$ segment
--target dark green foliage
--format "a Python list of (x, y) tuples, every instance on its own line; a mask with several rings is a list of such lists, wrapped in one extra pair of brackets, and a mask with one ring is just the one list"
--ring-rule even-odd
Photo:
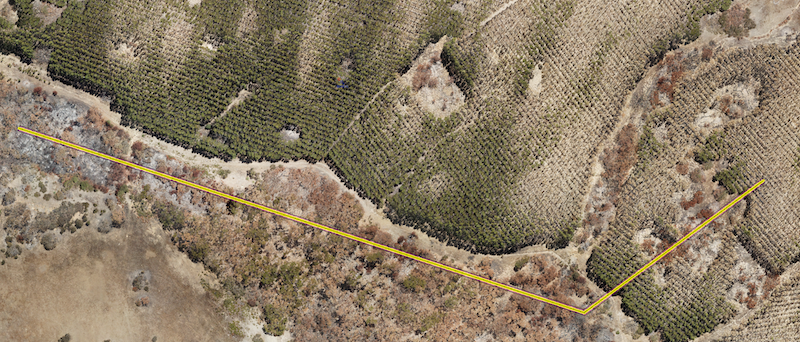
[[(713, 274), (707, 274), (698, 282), (699, 288), (693, 288), (690, 292), (672, 293), (656, 284), (651, 271), (647, 271), (629, 283), (618, 293), (622, 298), (622, 309), (628, 315), (636, 319), (646, 334), (659, 331), (664, 341), (685, 341), (693, 339), (711, 330), (731, 316), (734, 311), (723, 295), (713, 290), (720, 279), (715, 279)], [(588, 276), (606, 291), (616, 286), (646, 263), (639, 257), (638, 246), (626, 237), (622, 236), (594, 249), (587, 263)], [(686, 305), (674, 305), (672, 301), (678, 295)]]
[(120, 185), (116, 193), (116, 196), (120, 202), (123, 200), (124, 200), (124, 196), (129, 192), (129, 188), (127, 184)]
[(164, 229), (169, 230), (180, 230), (184, 228), (185, 217), (183, 211), (178, 207), (170, 202), (162, 201), (156, 201), (152, 207), (152, 211), (161, 223)]
[(230, 215), (235, 215), (239, 213), (243, 207), (244, 206), (240, 203), (236, 201), (229, 200), (226, 205), (227, 208)]
[(360, 285), (359, 285), (358, 281), (361, 277), (351, 273), (346, 276), (341, 286), (342, 289), (348, 291), (356, 291), (360, 289)]
[(708, 136), (700, 147), (695, 153), (695, 161), (701, 164), (711, 161), (715, 161), (720, 159), (725, 156), (727, 151), (724, 146), (724, 139), (726, 135), (724, 131), (717, 131), (712, 133)]
[(646, 169), (652, 159), (665, 148), (665, 144), (658, 142), (650, 127), (645, 125), (642, 129), (642, 133), (637, 144), (638, 164), (641, 169)]
[(70, 222), (71, 219), (74, 215), (82, 210), (82, 205), (79, 203), (71, 203), (66, 201), (61, 203), (59, 207), (47, 214), (39, 214), (32, 226), (35, 230), (44, 232), (51, 229), (63, 227)]
[(411, 275), (403, 280), (402, 284), (406, 289), (411, 291), (418, 292), (425, 288), (426, 284), (425, 280), (421, 278), (414, 275)]
[(479, 55), (469, 49), (471, 45), (466, 43), (462, 45), (460, 39), (452, 39), (445, 44), (441, 54), (442, 62), (450, 73), (454, 78), (456, 83), (462, 91), (466, 93), (474, 87), (477, 79)]
[(195, 242), (188, 246), (185, 251), (188, 255), (191, 260), (196, 263), (199, 262), (205, 262), (209, 252), (210, 252), (210, 246), (207, 241), (203, 240)]
[(423, 333), (429, 330), (439, 323), (440, 323), (444, 316), (444, 314), (439, 312), (435, 312), (423, 318), (421, 327), (417, 331), (418, 334)]
[(278, 270), (275, 265), (269, 264), (265, 268), (262, 272), (261, 276), (260, 283), (262, 287), (267, 287), (273, 284), (278, 277)]
[(444, 36), (452, 38), (461, 36), (463, 31), (464, 19), (464, 15), (450, 7), (457, 2), (454, 0), (435, 0), (433, 4), (433, 8), (428, 15), (426, 19), (426, 27), (428, 27), (430, 40), (436, 42)]
[(264, 332), (269, 335), (278, 336), (283, 335), (287, 319), (286, 320), (285, 313), (281, 309), (271, 304), (266, 304), (263, 309), (263, 312), (265, 324), (263, 328)]
[(41, 27), (42, 23), (41, 19), (36, 16), (32, 0), (9, 0), (9, 4), (15, 9), (17, 13), (18, 19), (16, 23), (17, 27), (24, 29), (36, 29)]
[(7, 20), (6, 18), (2, 17), (0, 17), (0, 29), (9, 29), (13, 27), (14, 25)]
[(67, 5), (67, 0), (43, 0), (43, 1), (54, 5), (57, 7), (61, 8)]
[(367, 265), (367, 267), (375, 267), (379, 265), (383, 262), (384, 258), (384, 254), (381, 252), (375, 252), (367, 255), (365, 260)]
[(234, 298), (238, 299), (244, 296), (245, 292), (244, 286), (239, 282), (235, 278), (229, 277), (223, 280), (222, 284), (224, 289), (230, 293), (234, 296)]
[(65, 178), (62, 184), (65, 191), (67, 191), (77, 186), (83, 191), (89, 192), (96, 191), (92, 183), (85, 179), (82, 179), (79, 175), (74, 175), (71, 177)]
[(708, 2), (703, 6), (692, 6), (692, 8), (687, 14), (687, 20), (684, 25), (678, 27), (666, 38), (662, 38), (655, 43), (651, 49), (649, 59), (649, 66), (654, 65), (663, 59), (664, 56), (668, 51), (676, 49), (680, 44), (687, 44), (699, 38), (700, 32), (699, 20), (706, 14), (713, 14), (719, 11), (724, 11), (730, 8), (732, 0), (713, 0)]
[(743, 185), (746, 179), (743, 174), (744, 164), (743, 162), (738, 162), (725, 169), (718, 172), (712, 179), (724, 186), (729, 194), (738, 194), (744, 191), (745, 187)]
[(516, 272), (523, 268), (530, 260), (530, 258), (528, 257), (524, 257), (517, 260), (514, 265), (514, 271)]

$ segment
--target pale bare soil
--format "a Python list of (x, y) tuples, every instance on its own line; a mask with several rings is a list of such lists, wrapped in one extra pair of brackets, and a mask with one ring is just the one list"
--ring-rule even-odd
[[(155, 336), (160, 341), (230, 341), (221, 316), (214, 311), (213, 298), (201, 286), (200, 280), (207, 277), (201, 265), (194, 264), (173, 246), (160, 226), (151, 221), (143, 221), (129, 214), (128, 224), (107, 234), (100, 233), (93, 229), (82, 229), (73, 234), (65, 234), (54, 250), (46, 251), (38, 244), (30, 251), (25, 250), (18, 259), (6, 259), (6, 264), (0, 268), (0, 341), (54, 341), (69, 332), (73, 341), (149, 341)], [(151, 277), (148, 291), (132, 291), (132, 278), (141, 271), (149, 272)], [(148, 296), (151, 304), (147, 307), (136, 307), (135, 301), (144, 296)]]

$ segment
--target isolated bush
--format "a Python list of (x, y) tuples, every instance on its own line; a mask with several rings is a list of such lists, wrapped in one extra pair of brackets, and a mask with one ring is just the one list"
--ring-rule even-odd
[(42, 93), (42, 87), (38, 86), (33, 89), (33, 94), (37, 96), (41, 95)]
[(69, 342), (71, 341), (71, 337), (69, 333), (68, 333), (63, 336), (64, 337), (59, 338), (58, 342)]
[(188, 247), (186, 251), (190, 259), (194, 262), (203, 262), (209, 254), (210, 250), (210, 246), (207, 241), (202, 240), (197, 242), (193, 243)]
[(42, 236), (41, 243), (46, 250), (53, 250), (56, 246), (56, 238), (54, 234), (55, 233), (49, 232)]
[(11, 258), (15, 258), (21, 254), (21, 249), (19, 245), (15, 244), (13, 244), (6, 249), (6, 256)]
[(140, 270), (140, 273), (136, 276), (132, 282), (132, 287), (133, 291), (137, 291), (142, 290), (149, 287), (149, 282), (148, 282), (144, 272)]
[(5, 206), (7, 206), (14, 203), (16, 198), (16, 194), (15, 190), (11, 189), (3, 196), (2, 203)]
[(742, 8), (741, 4), (736, 4), (728, 10), (722, 13), (719, 18), (718, 21), (725, 33), (732, 37), (742, 38), (748, 34), (750, 30), (756, 27), (755, 22), (750, 17), (751, 12), (749, 8), (746, 9)]
[(135, 141), (131, 146), (131, 148), (135, 155), (140, 152), (144, 149), (144, 144), (140, 141)]
[(523, 268), (529, 261), (531, 259), (528, 257), (524, 257), (519, 259), (515, 262), (514, 269), (515, 273), (516, 272)]
[(713, 51), (712, 49), (708, 47), (704, 47), (702, 50), (701, 58), (705, 61), (709, 61), (713, 55)]
[[(430, 69), (431, 65), (426, 63), (427, 64), (422, 64), (418, 65), (414, 74), (412, 81), (413, 90), (417, 91), (424, 86), (427, 86), (431, 81), (431, 73)], [(432, 81), (435, 82), (435, 80)]]

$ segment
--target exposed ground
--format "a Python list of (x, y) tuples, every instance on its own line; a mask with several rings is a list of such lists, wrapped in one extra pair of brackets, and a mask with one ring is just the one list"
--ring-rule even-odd
[[(107, 234), (103, 234), (93, 229), (82, 229), (75, 233), (60, 236), (56, 249), (47, 252), (40, 244), (25, 252), (17, 259), (4, 259), (6, 264), (0, 267), (0, 339), (11, 341), (54, 341), (68, 333), (75, 341), (149, 341), (154, 337), (164, 341), (233, 341), (227, 332), (224, 320), (214, 309), (214, 297), (201, 286), (201, 279), (207, 278), (202, 266), (193, 263), (169, 243), (169, 237), (154, 221), (145, 221), (129, 215), (126, 225)], [(139, 271), (144, 271), (151, 277), (147, 291), (132, 289), (132, 281)], [(149, 304), (145, 307), (134, 304), (142, 298), (148, 298)]]

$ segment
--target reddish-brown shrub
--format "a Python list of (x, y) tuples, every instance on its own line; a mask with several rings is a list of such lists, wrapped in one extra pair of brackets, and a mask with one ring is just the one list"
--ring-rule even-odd
[(650, 239), (645, 239), (642, 244), (641, 247), (645, 252), (649, 254), (653, 254), (655, 252), (654, 247), (654, 240)]
[(390, 234), (387, 233), (382, 231), (379, 231), (375, 234), (374, 241), (380, 244), (387, 245), (391, 245), (393, 242)]
[(762, 299), (766, 299), (774, 288), (779, 284), (779, 282), (778, 275), (772, 275), (767, 278), (764, 284), (763, 288), (763, 292)]
[(42, 94), (42, 87), (38, 86), (33, 89), (33, 94), (38, 96)]
[(52, 93), (53, 96), (57, 96), (58, 92), (57, 94), (57, 91), (54, 90)]
[(140, 152), (144, 149), (144, 145), (141, 141), (137, 141), (132, 144), (131, 149), (135, 152)]
[(688, 164), (684, 162), (680, 162), (682, 163), (677, 164), (676, 169), (677, 172), (682, 175), (686, 175), (688, 172)]
[(702, 191), (697, 191), (691, 200), (685, 200), (681, 202), (681, 205), (685, 211), (697, 204), (701, 203), (704, 199)]
[(95, 107), (91, 107), (88, 111), (84, 119), (84, 124), (90, 125), (92, 127), (98, 130), (102, 129), (105, 123), (101, 116), (100, 111)]
[(707, 61), (709, 61), (713, 55), (713, 51), (712, 49), (708, 47), (704, 47), (702, 50), (701, 56), (702, 60)]
[(609, 188), (615, 189), (623, 184), (628, 172), (635, 162), (637, 156), (636, 152), (637, 146), (637, 131), (635, 125), (629, 124), (622, 129), (617, 137), (617, 149), (606, 149), (602, 160), (605, 170), (603, 177), (607, 179)]
[(417, 67), (412, 80), (412, 86), (414, 91), (418, 91), (422, 87), (427, 85), (431, 82), (430, 78), (431, 74), (430, 69), (430, 64), (421, 64)]

